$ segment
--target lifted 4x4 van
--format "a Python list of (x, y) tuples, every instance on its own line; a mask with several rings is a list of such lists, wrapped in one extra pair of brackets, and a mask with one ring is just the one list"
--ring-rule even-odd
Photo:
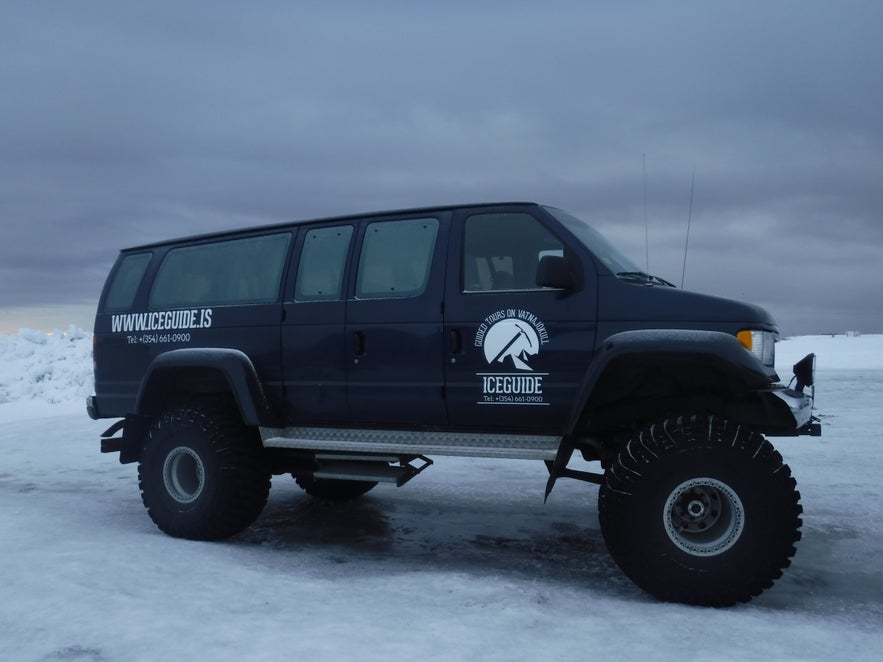
[[(687, 292), (642, 271), (583, 221), (561, 210), (532, 203), (504, 203), (405, 210), (281, 224), (169, 241), (123, 250), (103, 288), (94, 329), (95, 394), (87, 400), (91, 418), (121, 418), (102, 435), (101, 451), (118, 452), (122, 463), (138, 462), (142, 499), (156, 526), (173, 537), (223, 539), (247, 528), (267, 502), (271, 474), (292, 474), (306, 493), (326, 499), (355, 499), (381, 482), (402, 485), (428, 467), (433, 455), (533, 459), (548, 467), (547, 498), (557, 478), (568, 477), (600, 484), (599, 511), (602, 534), (618, 566), (637, 584), (660, 599), (718, 606), (747, 600), (771, 585), (790, 562), (801, 527), (800, 497), (790, 470), (763, 435), (820, 434), (812, 412), (813, 354), (796, 365), (794, 389), (781, 385), (773, 367), (777, 327), (767, 311), (753, 305)], [(573, 455), (600, 465), (601, 472), (570, 468)]]

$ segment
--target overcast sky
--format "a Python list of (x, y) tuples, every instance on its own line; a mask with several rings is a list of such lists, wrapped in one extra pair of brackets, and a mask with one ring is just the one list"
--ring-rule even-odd
[(643, 266), (648, 261), (644, 234), (649, 234), (649, 271), (681, 283), (692, 173), (695, 179), (685, 287), (759, 303), (773, 312), (784, 335), (853, 330), (883, 332), (883, 2), (446, 2), (299, 3), (295, 2), (1, 2), (0, 14), (0, 332), (77, 325), (89, 329), (105, 275), (121, 247), (192, 233), (301, 218), (433, 204), (515, 199), (551, 203), (586, 218)]

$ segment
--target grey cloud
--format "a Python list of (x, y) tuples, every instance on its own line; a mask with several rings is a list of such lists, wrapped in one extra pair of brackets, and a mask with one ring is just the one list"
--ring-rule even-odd
[(0, 215), (7, 240), (0, 243), (0, 307), (29, 303), (40, 305), (97, 297), (104, 270), (121, 246), (227, 227), (372, 209), (491, 199), (539, 199), (582, 214), (639, 258), (644, 254), (642, 154), (646, 157), (651, 264), (680, 277), (691, 173), (697, 177), (686, 285), (767, 303), (789, 331), (823, 330), (814, 320), (883, 331), (883, 310), (861, 305), (865, 282), (879, 281), (883, 259), (883, 147), (881, 63), (876, 32), (883, 10), (876, 2), (810, 6), (802, 3), (689, 3), (664, 8), (652, 3), (330, 3), (317, 8), (295, 3), (262, 3), (258, 8), (216, 3), (210, 10), (163, 2), (146, 4), (94, 3), (87, 6), (6, 5), (0, 12), (0, 85), (16, 93), (0, 96)]

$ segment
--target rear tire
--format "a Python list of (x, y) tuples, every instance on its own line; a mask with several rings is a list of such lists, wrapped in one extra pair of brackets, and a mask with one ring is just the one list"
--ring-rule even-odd
[(630, 440), (607, 469), (599, 495), (599, 514), (602, 533), (615, 562), (638, 586), (659, 599), (701, 605), (723, 606), (747, 601), (769, 588), (789, 564), (800, 536), (801, 509), (796, 483), (781, 456), (763, 436), (721, 419), (699, 416), (666, 420), (650, 426)]
[(261, 443), (254, 429), (244, 426), (233, 405), (219, 401), (200, 401), (167, 409), (161, 414), (148, 431), (139, 466), (139, 483), (143, 502), (151, 518), (160, 529), (171, 536), (199, 540), (218, 540), (232, 536), (248, 527), (260, 514), (267, 500), (270, 487), (270, 473), (265, 463)]

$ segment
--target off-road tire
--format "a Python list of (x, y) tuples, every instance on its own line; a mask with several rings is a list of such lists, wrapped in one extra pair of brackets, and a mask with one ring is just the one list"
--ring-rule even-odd
[(304, 476), (295, 476), (296, 483), (309, 495), (319, 499), (340, 502), (352, 500), (363, 495), (375, 487), (379, 483), (371, 481), (356, 481), (322, 478), (318, 479)]
[(202, 400), (169, 408), (158, 417), (147, 433), (139, 467), (139, 484), (143, 502), (151, 518), (159, 529), (172, 536), (197, 540), (217, 540), (227, 538), (245, 529), (258, 517), (266, 503), (270, 487), (270, 473), (263, 457), (263, 450), (256, 431), (244, 425), (232, 403), (221, 400)]
[(722, 607), (749, 600), (771, 586), (789, 564), (800, 535), (802, 509), (796, 483), (781, 456), (763, 436), (722, 419), (696, 416), (665, 420), (644, 429), (625, 445), (614, 462), (607, 467), (599, 495), (599, 514), (602, 533), (610, 553), (623, 572), (641, 588), (661, 600)]

